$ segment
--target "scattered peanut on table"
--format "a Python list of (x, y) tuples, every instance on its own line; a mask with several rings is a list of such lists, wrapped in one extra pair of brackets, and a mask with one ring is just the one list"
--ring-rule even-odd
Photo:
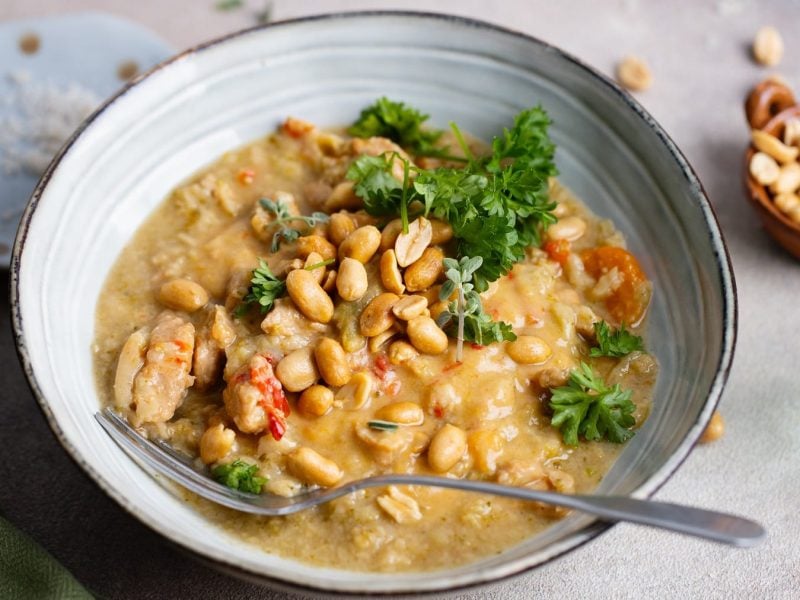
[(715, 411), (712, 416), (707, 426), (700, 439), (700, 443), (708, 443), (713, 442), (721, 438), (724, 433), (724, 421), (721, 414), (717, 411)]
[(653, 80), (653, 75), (647, 63), (641, 58), (634, 56), (627, 56), (618, 63), (616, 70), (616, 76), (618, 81), (626, 88), (633, 91), (643, 91), (651, 87)]
[(767, 66), (774, 66), (778, 64), (783, 56), (784, 46), (782, 37), (778, 31), (773, 26), (764, 26), (758, 30), (753, 41), (752, 48), (753, 56), (758, 63)]

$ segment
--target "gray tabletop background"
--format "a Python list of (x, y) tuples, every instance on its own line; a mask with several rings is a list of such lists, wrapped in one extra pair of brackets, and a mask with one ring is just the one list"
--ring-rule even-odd
[[(699, 447), (656, 497), (741, 513), (760, 520), (770, 531), (769, 541), (755, 550), (737, 550), (623, 524), (573, 553), (533, 573), (463, 598), (602, 597), (800, 598), (800, 342), (800, 264), (778, 249), (762, 232), (742, 194), (741, 161), (748, 134), (740, 105), (749, 87), (771, 72), (751, 62), (747, 46), (760, 25), (773, 24), (783, 32), (787, 50), (782, 64), (774, 70), (800, 86), (800, 5), (797, 1), (759, 2), (746, 0), (577, 2), (571, 0), (398, 2), (363, 1), (279, 0), (273, 3), (273, 19), (365, 8), (434, 10), (477, 17), (530, 33), (564, 48), (609, 74), (618, 58), (631, 52), (649, 60), (656, 80), (651, 89), (637, 96), (682, 148), (698, 172), (714, 204), (730, 248), (739, 290), (740, 326), (736, 359), (721, 407), (727, 422), (726, 436), (714, 445)], [(281, 594), (224, 576), (193, 560), (122, 511), (76, 467), (52, 437), (16, 362), (5, 297), (0, 325), (0, 388), (3, 396), (0, 414), (0, 513), (44, 546), (93, 592), (106, 598), (281, 598)], [(0, 19), (37, 16), (86, 9), (106, 11), (144, 23), (179, 49), (250, 24), (266, 2), (248, 0), (243, 8), (224, 13), (214, 10), (214, 0), (0, 0)]]

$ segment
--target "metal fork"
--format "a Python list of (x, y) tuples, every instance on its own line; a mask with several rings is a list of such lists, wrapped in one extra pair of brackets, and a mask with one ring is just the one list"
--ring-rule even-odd
[(650, 500), (641, 500), (623, 496), (571, 495), (515, 487), (489, 482), (420, 475), (391, 474), (375, 476), (347, 482), (335, 488), (313, 490), (291, 497), (285, 497), (269, 494), (254, 495), (228, 488), (216, 482), (193, 466), (190, 458), (176, 451), (164, 442), (151, 441), (136, 431), (125, 419), (109, 408), (105, 408), (94, 416), (112, 439), (129, 454), (162, 475), (206, 499), (235, 510), (266, 516), (278, 516), (296, 513), (362, 489), (392, 485), (417, 485), (447, 488), (539, 502), (577, 510), (613, 522), (622, 521), (651, 526), (740, 547), (752, 547), (766, 538), (766, 532), (758, 523), (736, 516), (698, 508)]

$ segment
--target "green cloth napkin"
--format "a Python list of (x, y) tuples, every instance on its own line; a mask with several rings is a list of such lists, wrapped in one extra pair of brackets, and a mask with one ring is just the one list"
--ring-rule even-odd
[(47, 600), (52, 599), (91, 600), (92, 596), (82, 587), (72, 575), (41, 547), (32, 540), (12, 526), (8, 521), (0, 517), (0, 598), (19, 600)]

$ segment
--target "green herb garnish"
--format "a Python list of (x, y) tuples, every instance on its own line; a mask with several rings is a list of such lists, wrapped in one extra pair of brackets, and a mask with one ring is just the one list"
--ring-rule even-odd
[(231, 463), (218, 465), (212, 470), (212, 474), (215, 480), (230, 488), (253, 494), (260, 494), (263, 485), (267, 482), (267, 478), (257, 476), (258, 466), (237, 459)]
[(424, 128), (423, 124), (429, 119), (429, 115), (422, 113), (418, 110), (403, 103), (390, 100), (383, 96), (372, 105), (362, 110), (359, 119), (348, 129), (348, 133), (356, 137), (367, 138), (375, 136), (388, 138), (394, 141), (417, 156), (439, 157), (452, 160), (464, 160), (457, 157), (448, 156), (446, 148), (437, 148), (436, 144), (443, 132), (438, 130)]
[(516, 337), (510, 325), (504, 322), (493, 321), (483, 310), (481, 299), (472, 282), (474, 273), (482, 266), (483, 258), (478, 257), (462, 257), (460, 261), (450, 258), (444, 258), (445, 275), (447, 279), (441, 287), (439, 297), (442, 302), (448, 300), (455, 291), (458, 295), (457, 300), (448, 304), (448, 309), (438, 316), (437, 322), (450, 336), (457, 338), (456, 359), (459, 363), (462, 359), (464, 341), (471, 341), (481, 345), (504, 340), (513, 341)]
[(396, 179), (392, 173), (392, 168), (395, 160), (408, 162), (396, 153), (386, 153), (379, 156), (364, 155), (357, 158), (350, 166), (346, 175), (347, 179), (354, 181), (354, 193), (363, 200), (365, 210), (370, 214), (376, 216), (382, 216), (399, 214), (404, 188), (403, 182)]
[(335, 259), (331, 258), (331, 259), (324, 260), (304, 267), (303, 266), (304, 270), (311, 271), (316, 270), (314, 269), (325, 267), (335, 262)]
[(557, 221), (552, 212), (555, 206), (548, 198), (549, 178), (557, 173), (553, 160), (554, 148), (546, 132), (550, 122), (543, 109), (536, 107), (522, 112), (516, 118), (513, 127), (493, 142), (491, 155), (471, 160), (463, 169), (445, 168), (421, 172), (415, 181), (415, 188), (424, 198), (426, 213), (449, 222), (458, 241), (457, 252), (459, 256), (482, 256), (483, 264), (474, 277), (475, 288), (480, 292), (485, 291), (490, 283), (509, 272), (515, 263), (524, 260), (527, 247), (540, 245), (539, 229)]
[(599, 357), (604, 356), (617, 358), (625, 356), (634, 351), (640, 351), (644, 349), (643, 344), (643, 339), (639, 336), (633, 334), (625, 329), (624, 323), (621, 324), (620, 328), (612, 332), (608, 324), (604, 321), (594, 323), (594, 329), (597, 342), (597, 347), (590, 348), (590, 357)]
[(579, 435), (590, 441), (606, 439), (615, 443), (624, 443), (635, 434), (630, 428), (636, 424), (633, 415), (635, 406), (631, 400), (631, 390), (622, 390), (618, 384), (609, 387), (590, 366), (582, 362), (579, 368), (571, 372), (568, 385), (552, 389), (552, 396), (549, 404), (553, 412), (550, 424), (560, 429), (565, 443), (571, 446), (577, 446), (579, 442)]
[(273, 308), (274, 301), (286, 294), (286, 286), (285, 281), (278, 278), (274, 275), (268, 265), (263, 259), (259, 259), (259, 266), (252, 271), (251, 285), (248, 293), (242, 300), (242, 304), (238, 307), (236, 312), (237, 316), (242, 316), (249, 305), (254, 303), (259, 305), (262, 313), (267, 313)]
[(377, 430), (386, 431), (395, 431), (399, 428), (398, 424), (393, 422), (381, 420), (370, 420), (367, 424), (369, 428)]
[[(363, 200), (366, 212), (375, 215), (403, 214), (412, 203), (420, 202), (425, 214), (446, 221), (453, 227), (458, 257), (483, 257), (482, 266), (474, 273), (473, 284), (478, 292), (485, 291), (490, 283), (509, 272), (515, 263), (524, 259), (527, 247), (540, 244), (539, 228), (557, 221), (552, 211), (556, 206), (548, 198), (548, 179), (557, 173), (553, 160), (554, 146), (546, 133), (550, 122), (543, 108), (535, 107), (524, 111), (517, 116), (513, 127), (494, 140), (491, 155), (473, 158), (457, 126), (451, 125), (468, 160), (463, 168), (440, 167), (432, 170), (422, 169), (412, 165), (396, 153), (389, 153), (380, 157), (362, 156), (354, 160), (346, 177), (355, 182), (354, 191)], [(403, 161), (405, 175), (402, 182), (393, 175), (393, 168), (397, 161)]]
[[(252, 273), (251, 284), (248, 294), (242, 299), (242, 303), (236, 309), (235, 314), (240, 317), (245, 314), (250, 304), (257, 303), (261, 308), (261, 312), (266, 313), (271, 310), (276, 300), (286, 294), (286, 287), (285, 280), (280, 279), (274, 275), (268, 265), (263, 259), (259, 259), (259, 266)], [(304, 267), (305, 270), (310, 271), (327, 266), (335, 262), (335, 259), (328, 259)]]
[(314, 212), (309, 216), (291, 214), (288, 207), (285, 202), (262, 198), (259, 202), (262, 208), (273, 213), (277, 219), (271, 224), (279, 227), (273, 236), (271, 246), (271, 252), (277, 252), (282, 241), (295, 242), (300, 235), (300, 231), (286, 225), (294, 221), (299, 221), (311, 228), (318, 224), (327, 222), (330, 218), (327, 214), (320, 212)]
[(216, 10), (221, 11), (229, 11), (240, 8), (242, 7), (244, 3), (243, 0), (218, 0), (215, 5)]
[(273, 12), (274, 8), (273, 3), (274, 2), (268, 1), (265, 4), (263, 9), (256, 14), (256, 19), (259, 24), (266, 24), (272, 21)]

